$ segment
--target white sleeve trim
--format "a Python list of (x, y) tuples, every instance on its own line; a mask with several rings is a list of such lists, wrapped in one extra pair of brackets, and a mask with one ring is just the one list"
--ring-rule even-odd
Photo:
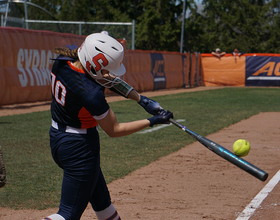
[(106, 112), (99, 116), (93, 116), (94, 119), (99, 120), (103, 119), (108, 115), (109, 111), (108, 109)]

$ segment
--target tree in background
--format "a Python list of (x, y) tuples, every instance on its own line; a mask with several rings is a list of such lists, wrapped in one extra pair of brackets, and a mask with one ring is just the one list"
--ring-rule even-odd
[(137, 24), (136, 29), (136, 48), (140, 49), (151, 50), (159, 50), (178, 51), (180, 44), (181, 23), (180, 21), (182, 10), (182, 3), (180, 2), (176, 6), (176, 1), (162, 0), (146, 0), (141, 3), (143, 10), (141, 14), (135, 19)]
[[(236, 47), (240, 51), (262, 53), (279, 53), (280, 47), (279, 35), (280, 19), (280, 0), (238, 0), (234, 1), (228, 0), (202, 0), (203, 10), (199, 10), (194, 0), (188, 0), (186, 6), (188, 12), (185, 20), (184, 51), (195, 51), (205, 53), (209, 53), (218, 47), (230, 54)], [(135, 41), (135, 49), (169, 51), (180, 51), (181, 28), (182, 22), (183, 1), (177, 0), (98, 0), (94, 1), (88, 0), (77, 1), (73, 0), (31, 0), (30, 2), (37, 4), (50, 12), (53, 16), (43, 12), (32, 6), (28, 6), (28, 11), (29, 19), (40, 20), (83, 21), (122, 22), (130, 22), (134, 19), (136, 24)], [(45, 30), (60, 31), (77, 34), (77, 27), (69, 25), (45, 25)], [(9, 15), (24, 18), (24, 9), (23, 4), (17, 4), (13, 3)], [(110, 27), (117, 29), (115, 38), (122, 38), (122, 33), (115, 27)], [(35, 24), (31, 24), (30, 29), (37, 29)], [(81, 34), (87, 34), (92, 27), (87, 27), (90, 29)]]
[(279, 30), (280, 26), (280, 1), (278, 0), (272, 0), (268, 2), (269, 6), (269, 7), (266, 13), (267, 14), (267, 18), (268, 20), (266, 26), (267, 24), (266, 39), (265, 41), (266, 51), (263, 52), (278, 53), (280, 53), (280, 43), (279, 38), (280, 40), (280, 34)]
[(237, 47), (240, 51), (251, 52), (268, 52), (270, 48), (267, 48), (267, 42), (269, 34), (268, 29), (269, 31), (270, 24), (268, 12), (270, 9), (270, 4), (263, 0), (238, 0), (234, 1), (226, 0), (222, 1), (216, 0), (203, 0), (204, 10), (198, 16), (196, 11), (193, 16), (195, 16), (199, 18), (188, 23), (186, 28), (189, 28), (199, 23), (199, 30), (196, 32), (199, 33), (200, 42), (202, 41), (203, 48), (199, 45), (198, 45), (193, 41), (188, 44), (197, 45), (198, 51), (205, 52), (210, 52), (215, 48), (219, 47), (224, 51), (231, 52)]

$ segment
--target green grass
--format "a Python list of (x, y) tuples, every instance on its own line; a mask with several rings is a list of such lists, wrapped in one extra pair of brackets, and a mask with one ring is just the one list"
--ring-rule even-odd
[[(0, 206), (18, 209), (23, 208), (43, 209), (58, 206), (60, 197), (60, 191), (62, 176), (62, 171), (53, 161), (50, 153), (48, 133), (51, 121), (50, 111), (40, 112), (20, 115), (0, 117), (0, 137), (6, 166), (8, 183), (5, 187), (0, 189)], [(204, 91), (154, 97), (165, 109), (169, 109), (174, 113), (175, 119), (186, 119), (182, 124), (194, 131), (204, 136), (236, 123), (260, 112), (273, 112), (280, 111), (280, 90), (276, 88), (224, 88), (224, 89)], [(170, 126), (152, 133), (140, 134), (133, 134), (129, 136), (118, 138), (110, 138), (100, 128), (101, 150), (101, 164), (104, 175), (108, 183), (115, 179), (121, 178), (131, 172), (179, 149), (195, 141), (192, 137), (182, 132), (176, 126)], [(109, 104), (117, 116), (119, 122), (142, 119), (150, 116), (134, 101), (127, 100)]]

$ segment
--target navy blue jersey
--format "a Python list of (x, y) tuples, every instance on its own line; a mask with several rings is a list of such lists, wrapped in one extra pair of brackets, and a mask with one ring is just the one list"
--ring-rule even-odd
[(81, 128), (85, 129), (93, 127), (97, 125), (97, 123), (93, 116), (101, 116), (109, 110), (109, 106), (105, 98), (104, 92), (104, 88), (81, 69), (79, 69), (73, 66), (70, 61), (57, 59), (54, 63), (51, 74), (52, 88), (52, 98), (51, 109), (52, 119), (58, 123), (77, 128)]

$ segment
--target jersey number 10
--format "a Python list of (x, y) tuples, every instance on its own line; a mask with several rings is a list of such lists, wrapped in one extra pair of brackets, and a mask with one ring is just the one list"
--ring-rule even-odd
[(65, 100), (66, 94), (67, 92), (65, 86), (60, 82), (62, 81), (56, 81), (56, 77), (52, 72), (51, 74), (52, 89), (52, 93), (55, 98), (55, 99), (60, 105), (65, 106)]

